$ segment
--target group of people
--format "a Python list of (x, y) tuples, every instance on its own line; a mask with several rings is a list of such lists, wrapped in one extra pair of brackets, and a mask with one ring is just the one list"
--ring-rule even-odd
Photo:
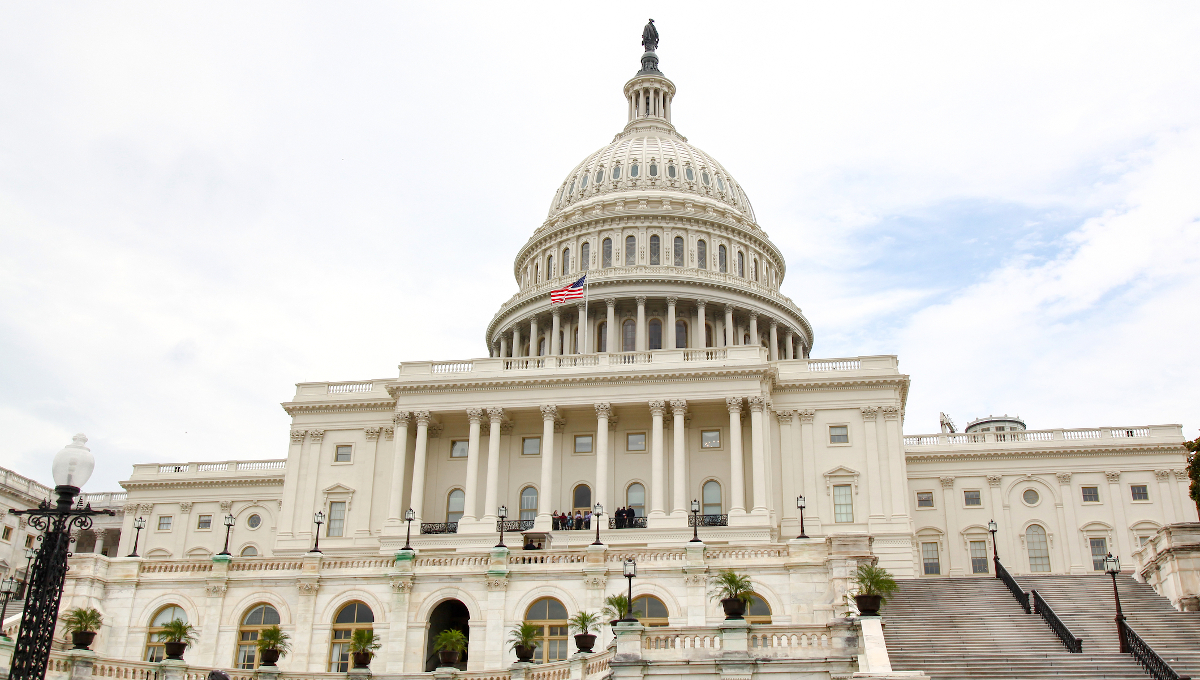
[(637, 517), (637, 513), (633, 508), (621, 507), (614, 512), (615, 527), (619, 529), (628, 528), (632, 524), (631, 520)]
[(577, 510), (573, 516), (568, 512), (561, 512), (556, 511), (552, 513), (553, 527), (554, 530), (575, 530), (590, 529), (591, 525), (592, 513), (590, 509), (585, 513)]

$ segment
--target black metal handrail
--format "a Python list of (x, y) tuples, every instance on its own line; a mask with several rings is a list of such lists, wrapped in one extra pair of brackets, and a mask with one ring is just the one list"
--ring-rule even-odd
[(1036, 590), (1030, 590), (1034, 607), (1034, 613), (1040, 614), (1042, 618), (1063, 643), (1070, 653), (1082, 653), (1082, 641), (1075, 636)]
[(689, 516), (689, 527), (705, 527), (728, 526), (728, 515), (724, 514), (706, 515), (693, 515)]
[(609, 529), (647, 528), (647, 517), (629, 517), (627, 518), (610, 518), (609, 523)]
[(1182, 676), (1172, 669), (1167, 662), (1158, 655), (1127, 623), (1121, 616), (1117, 621), (1122, 645), (1155, 680), (1191, 680), (1186, 676)]
[(1032, 613), (1031, 610), (1029, 596), (1021, 587), (1014, 578), (1003, 566), (998, 559), (995, 559), (996, 577), (1002, 579), (1010, 591), (1021, 605), (1026, 614)]
[(420, 534), (457, 534), (458, 522), (447, 522), (445, 523), (422, 523), (420, 529)]
[(535, 520), (527, 519), (529, 520), (497, 520), (495, 530), (498, 532), (502, 530), (503, 523), (503, 530), (512, 532), (525, 531), (533, 528)]

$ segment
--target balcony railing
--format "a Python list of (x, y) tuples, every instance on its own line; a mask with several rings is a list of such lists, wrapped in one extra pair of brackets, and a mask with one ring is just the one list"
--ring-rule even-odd
[(689, 516), (688, 527), (707, 527), (728, 526), (728, 514), (723, 514), (711, 515), (707, 514), (705, 515), (693, 515)]
[(647, 517), (632, 517), (630, 518), (610, 518), (609, 523), (609, 529), (622, 529), (647, 528)]
[(458, 522), (446, 522), (442, 523), (422, 523), (420, 529), (420, 534), (453, 534), (457, 533), (458, 526)]
[(496, 532), (504, 531), (509, 532), (520, 532), (527, 531), (533, 528), (535, 520), (529, 519), (525, 520), (498, 520), (496, 523)]

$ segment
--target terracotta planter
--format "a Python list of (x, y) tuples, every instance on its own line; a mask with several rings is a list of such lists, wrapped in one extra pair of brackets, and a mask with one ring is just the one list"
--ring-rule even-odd
[(354, 668), (359, 669), (368, 668), (373, 655), (370, 651), (364, 652), (356, 652), (352, 653), (353, 665)]
[(164, 642), (164, 646), (167, 659), (176, 660), (182, 660), (185, 649), (188, 645), (184, 642), (168, 642)]
[(721, 604), (726, 616), (724, 617), (728, 620), (738, 620), (743, 619), (746, 611), (746, 602), (737, 598), (726, 598), (721, 600)]
[(280, 651), (277, 649), (265, 649), (260, 651), (260, 666), (275, 666), (280, 656)]
[(534, 654), (535, 648), (534, 646), (515, 645), (513, 649), (517, 657), (518, 661), (526, 663), (531, 662)]
[(592, 653), (596, 639), (596, 635), (592, 634), (576, 634), (574, 637), (578, 651), (585, 653)]
[(443, 667), (452, 667), (458, 665), (461, 653), (459, 651), (441, 650), (438, 652), (439, 664)]
[(74, 631), (71, 635), (74, 650), (75, 649), (87, 650), (97, 634), (95, 631)]
[(881, 596), (877, 595), (855, 595), (854, 599), (859, 610), (860, 616), (877, 616), (881, 605)]

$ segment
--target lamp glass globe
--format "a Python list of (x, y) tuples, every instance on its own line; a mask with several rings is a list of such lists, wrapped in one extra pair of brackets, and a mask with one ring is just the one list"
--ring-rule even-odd
[(72, 443), (67, 445), (55, 455), (52, 465), (52, 476), (57, 486), (68, 486), (80, 488), (89, 480), (94, 470), (95, 464), (94, 456), (86, 445), (87, 437), (81, 433), (75, 435)]

